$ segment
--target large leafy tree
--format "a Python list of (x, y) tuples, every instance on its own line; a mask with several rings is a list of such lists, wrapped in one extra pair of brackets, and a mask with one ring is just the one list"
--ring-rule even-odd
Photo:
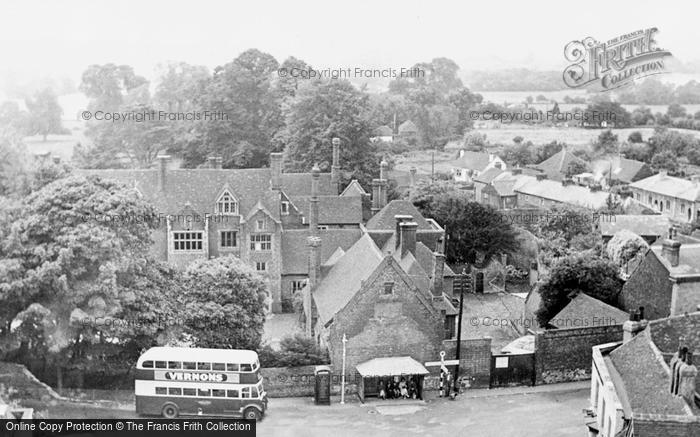
[(61, 122), (62, 109), (59, 104), (56, 94), (49, 88), (40, 91), (32, 98), (26, 100), (26, 104), (29, 114), (27, 127), (28, 133), (32, 135), (37, 134), (42, 136), (45, 142), (49, 134), (60, 134), (64, 132)]
[(257, 349), (260, 345), (269, 296), (264, 280), (255, 271), (236, 257), (230, 256), (198, 261), (191, 264), (185, 275), (185, 289), (182, 299), (187, 311), (183, 314), (185, 322), (185, 333), (189, 342), (197, 347)]
[(492, 207), (468, 200), (465, 196), (457, 193), (449, 193), (435, 197), (424, 210), (427, 215), (434, 219), (446, 229), (447, 238), (446, 257), (448, 262), (458, 264), (468, 263), (473, 264), (489, 260), (492, 256), (502, 253), (511, 253), (518, 248), (515, 232), (510, 223), (505, 219)]
[(96, 64), (89, 66), (83, 74), (79, 88), (90, 100), (89, 107), (90, 111), (113, 111), (118, 110), (125, 100), (125, 96), (134, 90), (148, 83), (146, 79), (136, 74), (131, 66), (125, 65), (110, 64), (98, 65)]
[(285, 112), (287, 125), (278, 138), (286, 147), (286, 167), (293, 171), (308, 171), (317, 163), (323, 171), (329, 171), (332, 163), (332, 138), (337, 137), (341, 139), (340, 157), (342, 169), (350, 176), (367, 185), (378, 170), (378, 159), (369, 140), (370, 134), (370, 125), (365, 116), (368, 109), (369, 101), (367, 94), (356, 89), (347, 80), (330, 80), (328, 81), (309, 81), (301, 85)]
[(540, 326), (546, 326), (551, 319), (569, 303), (571, 296), (578, 292), (583, 292), (590, 296), (612, 305), (616, 304), (619, 293), (622, 287), (622, 281), (618, 276), (618, 268), (613, 261), (590, 254), (574, 254), (556, 260), (549, 272), (537, 283), (537, 290), (541, 297), (540, 308), (535, 312)]
[[(151, 220), (128, 220), (137, 217), (152, 217), (154, 209), (138, 197), (134, 191), (117, 183), (95, 177), (70, 176), (50, 183), (27, 197), (16, 218), (11, 230), (0, 246), (0, 301), (2, 305), (3, 327), (9, 327), (13, 319), (21, 313), (30, 320), (42, 320), (47, 347), (56, 361), (58, 369), (71, 365), (79, 368), (85, 364), (91, 346), (105, 341), (104, 327), (90, 322), (101, 317), (119, 317), (125, 300), (134, 299), (133, 292), (128, 290), (124, 283), (145, 259), (150, 243), (150, 231), (157, 224)], [(117, 217), (109, 221), (105, 217)]]
[[(203, 163), (208, 155), (222, 155), (225, 168), (248, 167), (260, 167), (268, 164), (272, 140), (283, 124), (278, 95), (274, 88), (273, 79), (279, 65), (273, 56), (255, 49), (251, 49), (244, 52), (231, 62), (215, 69), (213, 77), (198, 102), (199, 110), (223, 113), (227, 116), (222, 120), (200, 120), (195, 127), (195, 139), (188, 144), (184, 156), (186, 165), (193, 166)], [(237, 158), (241, 156), (247, 157), (244, 161)]]

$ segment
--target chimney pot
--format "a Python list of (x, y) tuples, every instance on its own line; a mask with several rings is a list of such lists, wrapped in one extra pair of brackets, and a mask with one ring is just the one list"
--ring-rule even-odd
[(335, 136), (332, 140), (332, 155), (331, 178), (331, 184), (335, 186), (336, 190), (336, 193), (340, 193), (340, 166), (339, 162), (340, 144), (340, 139)]
[(318, 165), (314, 165), (311, 172), (312, 176), (311, 185), (311, 196), (309, 205), (310, 209), (309, 214), (309, 227), (312, 236), (317, 236), (318, 230), (319, 206), (319, 188), (320, 170)]
[(669, 231), (669, 238), (663, 241), (662, 246), (662, 255), (669, 263), (673, 267), (677, 267), (679, 264), (680, 251), (681, 243), (673, 238), (675, 233), (672, 227)]
[(399, 248), (401, 244), (401, 229), (400, 225), (404, 222), (408, 222), (413, 220), (413, 217), (410, 215), (395, 215), (394, 217), (396, 222), (395, 233), (395, 249)]
[(644, 330), (647, 326), (648, 322), (645, 320), (639, 320), (639, 314), (635, 311), (631, 317), (631, 319), (623, 323), (623, 343), (626, 343), (636, 336), (640, 332)]
[(431, 290), (434, 297), (442, 297), (444, 290), (444, 271), (445, 255), (441, 253), (434, 253), (435, 260), (434, 261), (434, 268), (432, 274), (432, 285)]

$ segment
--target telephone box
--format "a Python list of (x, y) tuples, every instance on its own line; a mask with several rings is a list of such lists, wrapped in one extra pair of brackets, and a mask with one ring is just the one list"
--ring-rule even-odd
[(331, 369), (327, 366), (316, 366), (314, 371), (315, 375), (315, 403), (318, 405), (330, 405), (331, 379)]

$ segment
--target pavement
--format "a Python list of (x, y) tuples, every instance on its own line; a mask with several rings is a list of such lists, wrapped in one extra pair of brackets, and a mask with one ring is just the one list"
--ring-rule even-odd
[[(265, 418), (257, 424), (257, 435), (263, 437), (322, 437), (369, 437), (373, 436), (390, 437), (430, 436), (511, 437), (539, 436), (582, 437), (586, 435), (582, 410), (588, 407), (590, 380), (572, 383), (492, 389), (470, 389), (460, 394), (455, 400), (436, 398), (434, 392), (427, 392), (425, 401), (372, 399), (362, 404), (355, 395), (347, 397), (346, 403), (341, 405), (337, 397), (333, 398), (330, 406), (316, 406), (311, 398), (271, 398)], [(40, 413), (47, 418), (137, 418), (132, 405), (112, 405), (97, 403), (56, 402)]]

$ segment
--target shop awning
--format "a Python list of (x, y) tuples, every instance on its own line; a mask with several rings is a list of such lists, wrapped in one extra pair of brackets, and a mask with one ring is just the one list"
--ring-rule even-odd
[(376, 358), (360, 364), (355, 367), (362, 377), (376, 377), (406, 375), (426, 375), (430, 373), (422, 364), (410, 357), (389, 357), (385, 358)]

